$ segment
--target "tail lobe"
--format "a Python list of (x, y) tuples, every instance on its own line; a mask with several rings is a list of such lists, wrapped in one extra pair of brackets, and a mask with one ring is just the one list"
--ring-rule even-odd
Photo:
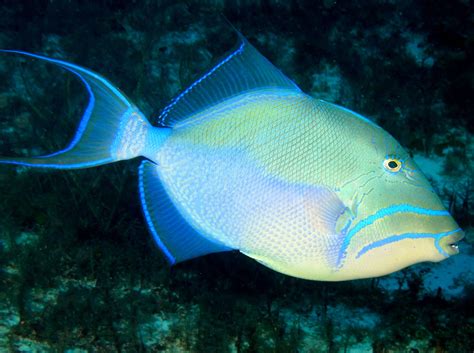
[(85, 168), (136, 157), (140, 155), (145, 146), (147, 133), (152, 127), (140, 111), (116, 88), (109, 82), (98, 74), (76, 65), (63, 61), (21, 51), (7, 50), (0, 50), (0, 52), (20, 54), (53, 63), (75, 74), (83, 83), (89, 93), (89, 101), (74, 137), (66, 148), (57, 152), (44, 156), (20, 158), (0, 157), (0, 163), (22, 165), (36, 167), (45, 167), (63, 169)]

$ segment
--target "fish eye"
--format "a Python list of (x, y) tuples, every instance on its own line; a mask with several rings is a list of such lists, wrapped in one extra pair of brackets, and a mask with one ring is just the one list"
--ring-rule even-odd
[(393, 161), (389, 161), (388, 164), (389, 167), (393, 169), (396, 168), (397, 168), (398, 165), (397, 162)]
[(391, 172), (396, 172), (400, 171), (401, 167), (402, 167), (402, 163), (399, 159), (395, 158), (386, 158), (383, 164), (385, 168), (386, 169)]

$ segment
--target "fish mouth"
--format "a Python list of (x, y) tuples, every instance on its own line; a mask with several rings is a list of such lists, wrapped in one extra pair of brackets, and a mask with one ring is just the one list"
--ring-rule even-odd
[(464, 233), (461, 229), (457, 229), (440, 238), (438, 242), (438, 245), (447, 256), (450, 256), (455, 255), (459, 253), (459, 247), (458, 243), (465, 237)]

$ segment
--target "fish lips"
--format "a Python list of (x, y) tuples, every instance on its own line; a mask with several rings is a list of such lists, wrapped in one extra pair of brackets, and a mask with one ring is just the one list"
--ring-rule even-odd
[(465, 236), (464, 232), (460, 229), (459, 230), (455, 232), (440, 238), (437, 242), (439, 244), (437, 244), (447, 256), (450, 256), (455, 255), (459, 253), (459, 249), (458, 242), (462, 240)]

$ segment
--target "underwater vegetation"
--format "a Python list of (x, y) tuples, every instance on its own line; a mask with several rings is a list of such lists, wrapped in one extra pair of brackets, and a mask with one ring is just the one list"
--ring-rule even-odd
[[(441, 265), (417, 266), (383, 278), (339, 283), (307, 282), (275, 273), (238, 254), (213, 255), (169, 268), (148, 234), (137, 197), (136, 172), (139, 161), (131, 161), (89, 170), (52, 172), (18, 167), (0, 168), (0, 351), (204, 352), (471, 352), (474, 346), (474, 306), (473, 257), (473, 125), (474, 50), (472, 17), (468, 2), (346, 2), (273, 1), (205, 2), (63, 2), (36, 1), (0, 3), (0, 48), (21, 49), (65, 59), (91, 68), (115, 82), (148, 116), (157, 117), (162, 106), (233, 45), (232, 32), (222, 18), (222, 13), (253, 42), (261, 51), (307, 92), (358, 111), (378, 122), (408, 148), (433, 181), (436, 189), (468, 236), (461, 246), (463, 256), (447, 274)], [(1, 56), (0, 61), (0, 155), (30, 155), (51, 152), (64, 146), (72, 135), (87, 98), (78, 80), (52, 67)], [(452, 279), (446, 283), (432, 279), (446, 275)]]

